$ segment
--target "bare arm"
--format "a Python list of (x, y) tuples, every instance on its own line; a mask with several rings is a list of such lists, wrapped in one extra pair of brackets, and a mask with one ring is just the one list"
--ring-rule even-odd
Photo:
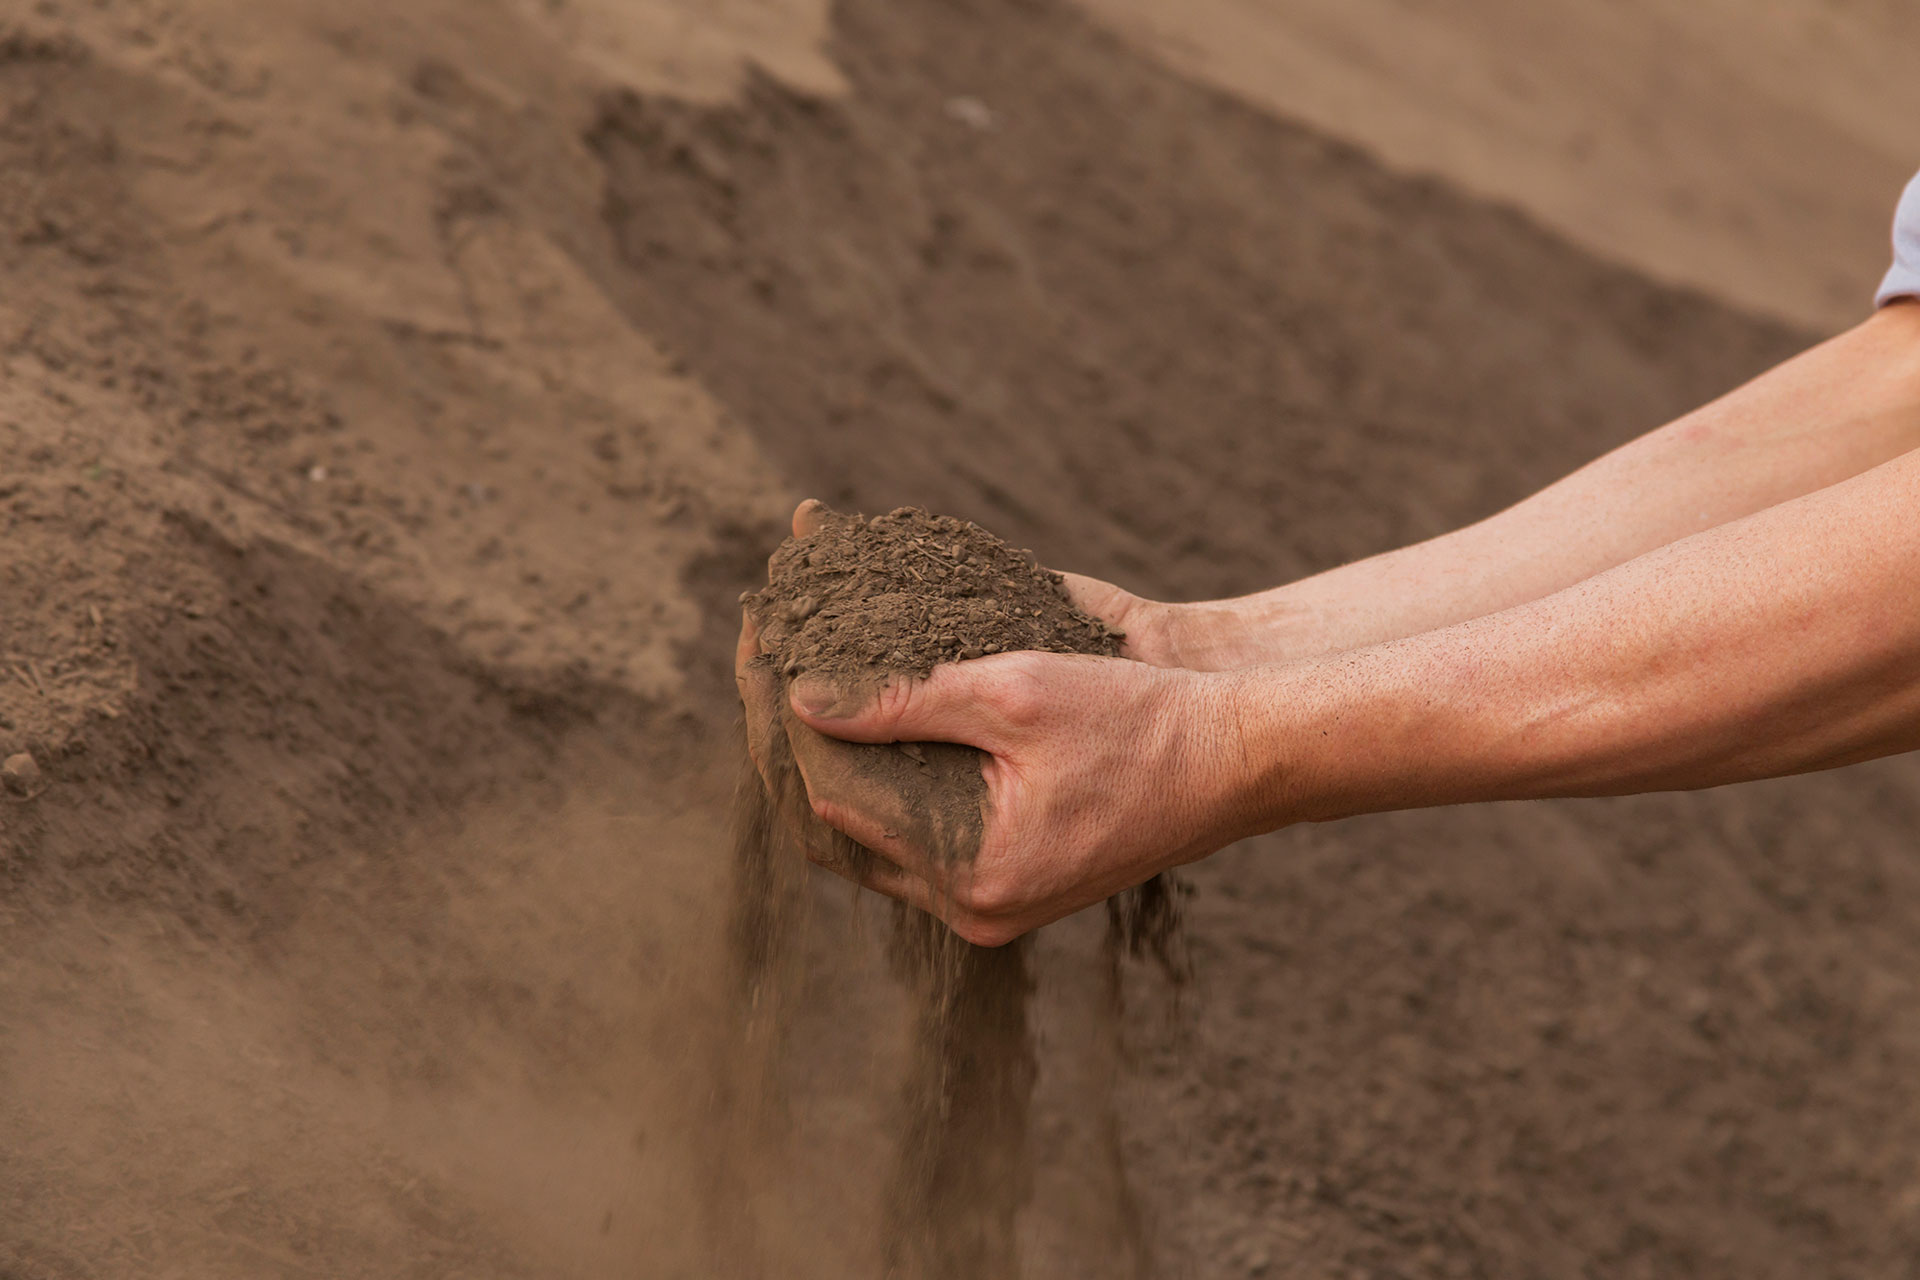
[(1417, 634), (1534, 601), (1660, 547), (1857, 475), (1920, 445), (1920, 304), (1901, 303), (1710, 404), (1614, 451), (1502, 513), (1448, 535), (1352, 564), (1257, 595), (1185, 606), (1143, 602), (1091, 579), (1073, 580), (1080, 601), (1138, 637), (1139, 656), (1162, 664), (1214, 670), (1315, 656)]
[(986, 751), (987, 829), (976, 859), (959, 869), (912, 845), (893, 799), (845, 771), (805, 770), (815, 811), (890, 863), (869, 885), (941, 915), (974, 942), (998, 943), (1255, 831), (1367, 812), (1474, 801), (1699, 787), (1822, 768), (1920, 747), (1920, 449), (1836, 485), (1671, 543), (1573, 586), (1523, 605), (1412, 637), (1307, 660), (1218, 673), (1106, 659), (1019, 652), (938, 667), (930, 678), (867, 694), (796, 684), (793, 710), (821, 734), (859, 741), (957, 741)]
[(950, 665), (874, 696), (796, 685), (793, 711), (822, 735), (859, 741), (961, 741), (987, 752), (988, 820), (979, 855), (960, 872), (910, 844), (882, 797), (849, 773), (806, 772), (808, 792), (822, 818), (885, 857), (893, 870), (869, 884), (942, 915), (975, 942), (999, 942), (1254, 831), (1366, 812), (1473, 801), (1698, 787), (1827, 767), (1920, 747), (1920, 305), (1897, 306), (1709, 407), (1609, 455), (1524, 503), (1461, 532), (1245, 600), (1197, 606), (1155, 606), (1088, 579), (1071, 581), (1083, 602), (1124, 626), (1148, 663), (1018, 652)]
[(1250, 828), (1385, 809), (1468, 801), (1691, 788), (1830, 767), (1920, 747), (1920, 449), (1838, 484), (1668, 545), (1551, 596), (1463, 624), (1331, 657), (1214, 677), (1232, 682), (1223, 704), (1242, 708), (1248, 765), (1240, 778)]

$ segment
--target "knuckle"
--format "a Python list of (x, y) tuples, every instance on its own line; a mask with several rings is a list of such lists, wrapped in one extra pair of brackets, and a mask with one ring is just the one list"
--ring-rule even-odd
[(997, 948), (1013, 940), (1019, 934), (1005, 925), (971, 916), (967, 916), (952, 925), (953, 930), (966, 941), (974, 945), (987, 948)]
[(986, 935), (987, 927), (984, 922), (964, 913), (957, 913), (949, 922), (949, 927), (966, 942), (976, 945), (987, 945), (983, 940)]
[(1039, 719), (1046, 705), (1049, 688), (1039, 665), (1032, 656), (1021, 654), (1005, 665), (992, 695), (997, 711), (1007, 721), (1016, 725), (1028, 725)]
[(906, 715), (915, 700), (917, 683), (900, 677), (881, 685), (877, 693), (874, 705), (877, 716), (890, 725)]
[(1009, 913), (1017, 904), (1016, 886), (1002, 877), (976, 875), (955, 889), (956, 902), (970, 915), (978, 917), (994, 917)]

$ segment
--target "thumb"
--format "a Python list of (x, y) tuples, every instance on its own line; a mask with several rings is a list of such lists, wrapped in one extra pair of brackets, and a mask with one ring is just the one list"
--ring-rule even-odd
[(945, 742), (987, 747), (981, 739), (989, 719), (984, 713), (982, 679), (992, 675), (980, 669), (994, 665), (992, 658), (970, 662), (943, 664), (923, 679), (894, 676), (882, 681), (868, 679), (842, 683), (819, 675), (802, 676), (791, 686), (790, 699), (796, 714), (811, 727), (828, 736), (854, 742)]
[(1118, 628), (1124, 621), (1125, 616), (1136, 597), (1114, 584), (1081, 574), (1067, 572), (1061, 574), (1062, 586), (1070, 602), (1084, 612)]

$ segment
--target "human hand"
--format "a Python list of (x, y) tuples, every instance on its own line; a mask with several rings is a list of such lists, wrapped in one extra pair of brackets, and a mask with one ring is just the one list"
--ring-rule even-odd
[[(904, 750), (886, 745), (857, 744), (823, 736), (797, 718), (784, 695), (784, 682), (770, 659), (763, 656), (760, 625), (745, 610), (736, 655), (736, 682), (741, 696), (749, 754), (779, 821), (794, 834), (810, 859), (856, 882), (866, 883), (866, 871), (878, 861), (870, 852), (837, 835), (809, 810), (804, 779), (856, 774), (869, 785), (889, 787), (902, 801), (896, 808), (908, 818), (902, 830), (919, 847), (940, 850), (943, 856), (970, 856), (979, 843), (984, 785), (980, 754), (970, 747), (928, 742)], [(823, 505), (810, 499), (795, 509), (793, 535), (799, 539), (819, 531), (821, 516), (830, 514)]]
[[(970, 941), (997, 944), (1219, 847), (1238, 835), (1217, 797), (1224, 789), (1217, 765), (1234, 754), (1216, 749), (1238, 721), (1200, 710), (1214, 690), (1193, 673), (1155, 669), (1174, 665), (1166, 622), (1176, 607), (1147, 601), (1096, 579), (1066, 574), (1067, 591), (1080, 607), (1127, 631), (1129, 661), (1017, 652), (941, 668), (928, 680), (868, 689), (875, 707), (856, 714), (807, 713), (783, 695), (780, 676), (760, 655), (759, 629), (745, 615), (735, 660), (750, 752), (769, 792), (797, 829), (810, 859), (858, 882), (939, 915)], [(793, 514), (795, 537), (814, 533), (820, 505), (809, 501)], [(854, 857), (815, 816), (880, 857)], [(870, 743), (915, 742), (916, 769), (897, 751)], [(953, 819), (952, 793), (965, 791), (969, 822)], [(828, 701), (860, 701), (857, 691), (836, 690)], [(803, 685), (796, 695), (819, 695), (819, 687)]]
[[(811, 808), (823, 821), (883, 858), (860, 872), (861, 883), (941, 917), (961, 936), (980, 945), (998, 945), (1176, 866), (1206, 855), (1253, 830), (1233, 763), (1243, 758), (1235, 741), (1238, 725), (1226, 679), (1117, 659), (1018, 652), (941, 666), (924, 680), (895, 680), (873, 691), (849, 691), (803, 676), (782, 709), (829, 749), (795, 749)], [(923, 800), (855, 766), (843, 753), (850, 743), (959, 743), (980, 749), (986, 794), (977, 848), (956, 850), (928, 833)]]

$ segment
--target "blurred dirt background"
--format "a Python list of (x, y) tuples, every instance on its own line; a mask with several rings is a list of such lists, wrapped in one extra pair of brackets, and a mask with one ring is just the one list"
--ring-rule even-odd
[[(1256, 589), (1481, 516), (1865, 313), (1895, 192), (1920, 157), (1916, 13), (1893, 0), (1544, 7), (1483, 0), (1420, 16), (1394, 4), (1017, 0), (18, 0), (0, 6), (0, 746), (35, 762), (0, 795), (0, 1277), (869, 1276), (907, 1021), (869, 920), (838, 884), (818, 883), (770, 1122), (737, 1124), (724, 954), (735, 608), (801, 494), (873, 511), (912, 502), (980, 521), (1052, 563), (1176, 599)], [(1143, 973), (1112, 1015), (1095, 921), (1066, 921), (1039, 942), (1040, 1079), (1022, 1249), (1028, 1276), (1913, 1276), (1920, 1253), (1920, 766), (1909, 760), (1707, 794), (1392, 815), (1254, 840), (1194, 869), (1195, 988), (1176, 1009)]]

